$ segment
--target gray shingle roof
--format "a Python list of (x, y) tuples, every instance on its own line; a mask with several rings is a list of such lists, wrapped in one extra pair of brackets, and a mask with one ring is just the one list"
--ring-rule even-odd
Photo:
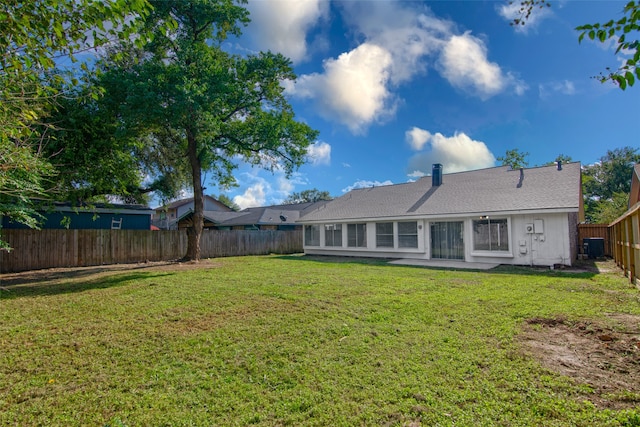
[(562, 165), (562, 170), (557, 170), (556, 165), (524, 169), (522, 185), (518, 186), (520, 179), (520, 170), (511, 170), (506, 166), (443, 175), (442, 186), (432, 187), (432, 177), (425, 177), (415, 182), (354, 190), (304, 215), (298, 222), (352, 220), (375, 218), (386, 218), (461, 215), (466, 214), (546, 210), (579, 211), (581, 192), (580, 162)]
[[(219, 224), (227, 226), (242, 225), (291, 225), (295, 224), (297, 219), (307, 211), (312, 210), (314, 206), (322, 205), (326, 202), (309, 202), (286, 205), (276, 205), (264, 207), (254, 207), (245, 209), (239, 212), (235, 212), (226, 219)], [(285, 222), (281, 220), (280, 215), (282, 215), (286, 218)]]

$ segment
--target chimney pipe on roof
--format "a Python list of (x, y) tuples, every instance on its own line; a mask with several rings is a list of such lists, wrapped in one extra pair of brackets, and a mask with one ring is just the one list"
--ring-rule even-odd
[(562, 161), (557, 161), (557, 170), (560, 171), (562, 170)]
[(437, 163), (432, 165), (432, 185), (433, 187), (440, 186), (442, 183), (442, 164)]

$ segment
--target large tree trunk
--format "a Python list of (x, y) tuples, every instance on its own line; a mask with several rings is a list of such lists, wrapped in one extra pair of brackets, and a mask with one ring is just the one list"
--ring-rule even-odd
[(185, 260), (195, 261), (199, 261), (201, 256), (200, 245), (200, 240), (203, 230), (204, 214), (203, 189), (201, 179), (201, 163), (197, 153), (197, 145), (194, 135), (189, 131), (187, 132), (188, 146), (188, 156), (192, 171), (194, 199), (194, 208), (192, 225), (187, 230), (188, 245)]

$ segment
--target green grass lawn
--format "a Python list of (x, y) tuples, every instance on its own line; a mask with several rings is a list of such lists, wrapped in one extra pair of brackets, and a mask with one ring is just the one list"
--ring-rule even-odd
[(197, 269), (135, 269), (97, 278), (91, 276), (7, 286), (0, 293), (0, 425), (129, 426), (266, 426), (299, 425), (338, 426), (418, 425), (495, 426), (640, 425), (640, 409), (601, 409), (589, 401), (590, 387), (548, 370), (522, 350), (516, 339), (527, 318), (603, 319), (607, 313), (640, 314), (639, 292), (619, 274), (577, 274), (509, 268), (485, 272), (453, 271), (387, 265), (381, 262), (333, 262), (297, 256), (219, 258)]

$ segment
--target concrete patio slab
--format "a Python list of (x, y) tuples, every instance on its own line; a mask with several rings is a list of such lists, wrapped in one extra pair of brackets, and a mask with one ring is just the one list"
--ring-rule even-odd
[(390, 264), (399, 265), (404, 265), (426, 267), (458, 269), (481, 270), (488, 270), (496, 267), (501, 264), (493, 263), (487, 263), (469, 262), (449, 260), (428, 260), (406, 259), (397, 259), (389, 262)]

